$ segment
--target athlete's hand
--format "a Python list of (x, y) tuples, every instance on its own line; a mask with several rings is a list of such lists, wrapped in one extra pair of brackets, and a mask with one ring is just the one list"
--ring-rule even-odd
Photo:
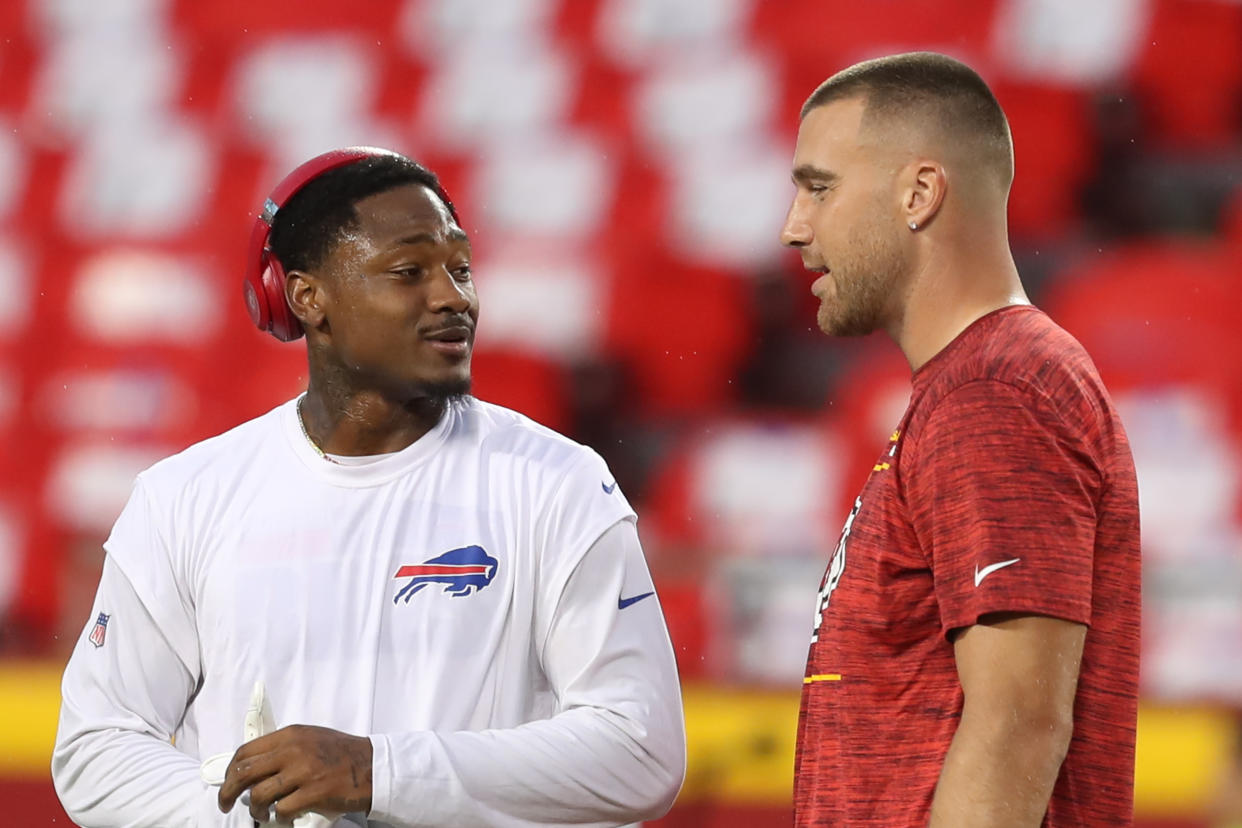
[(250, 814), (256, 821), (265, 822), (270, 818), (269, 808), (274, 805), (276, 819), (288, 823), (301, 813), (312, 812), (327, 815), (370, 811), (372, 792), (372, 745), (369, 739), (315, 726), (293, 725), (260, 737), (241, 746), (232, 757), (218, 795), (218, 805), (223, 812), (228, 813), (245, 790), (250, 790)]

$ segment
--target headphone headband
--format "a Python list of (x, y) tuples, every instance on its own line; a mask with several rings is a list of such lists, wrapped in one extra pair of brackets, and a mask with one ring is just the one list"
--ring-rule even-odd
[(300, 323), (289, 308), (284, 294), (285, 278), (283, 268), (269, 246), (272, 224), (278, 211), (301, 189), (320, 175), (334, 169), (372, 157), (403, 156), (390, 150), (375, 147), (359, 146), (329, 151), (304, 162), (282, 179), (265, 201), (262, 210), (257, 214), (250, 236), (243, 290), (249, 316), (259, 329), (271, 333), (282, 341), (292, 341), (303, 334)]

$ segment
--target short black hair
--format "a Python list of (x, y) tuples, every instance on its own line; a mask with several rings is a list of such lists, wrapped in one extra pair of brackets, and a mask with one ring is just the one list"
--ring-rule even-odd
[(945, 134), (973, 138), (987, 155), (979, 160), (992, 160), (1008, 179), (1012, 179), (1012, 139), (1007, 119), (993, 92), (979, 74), (962, 62), (935, 52), (913, 52), (868, 60), (846, 68), (821, 84), (804, 103), (799, 118), (823, 105), (848, 98), (861, 97), (865, 103), (864, 123), (900, 116), (935, 120)]
[(286, 272), (294, 270), (311, 271), (321, 266), (329, 253), (345, 232), (357, 226), (356, 204), (363, 199), (409, 184), (428, 186), (442, 200), (455, 221), (460, 223), (455, 209), (436, 175), (426, 167), (406, 157), (394, 154), (368, 157), (322, 173), (298, 190), (275, 214), (268, 244)]

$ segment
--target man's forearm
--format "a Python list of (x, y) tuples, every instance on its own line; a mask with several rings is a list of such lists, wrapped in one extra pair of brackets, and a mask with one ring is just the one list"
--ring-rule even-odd
[(61, 801), (74, 822), (87, 828), (106, 828), (123, 825), (138, 828), (190, 828), (221, 818), (215, 804), (215, 792), (201, 781), (198, 762), (166, 742), (144, 733), (114, 729), (79, 733), (57, 745), (53, 756), (52, 775)]
[(392, 734), (372, 739), (376, 744), (372, 817), (399, 826), (451, 824), (524, 825), (536, 824), (606, 826), (656, 818), (666, 812), (681, 785), (685, 755), (679, 728), (674, 734), (662, 714), (648, 720), (628, 719), (618, 713), (583, 707), (511, 729), (474, 732)]
[(1017, 710), (973, 713), (966, 709), (947, 754), (934, 797), (930, 828), (1038, 828), (1044, 815), (1072, 734), (1072, 721), (1044, 716), (1022, 716)]

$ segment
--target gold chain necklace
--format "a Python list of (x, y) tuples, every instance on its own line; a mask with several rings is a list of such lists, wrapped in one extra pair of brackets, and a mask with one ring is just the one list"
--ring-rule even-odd
[(297, 407), (297, 417), (302, 434), (307, 442), (317, 455), (327, 462), (340, 465), (337, 461), (323, 451), (310, 436), (306, 427), (303, 412), (303, 406), (305, 395), (298, 399)]

